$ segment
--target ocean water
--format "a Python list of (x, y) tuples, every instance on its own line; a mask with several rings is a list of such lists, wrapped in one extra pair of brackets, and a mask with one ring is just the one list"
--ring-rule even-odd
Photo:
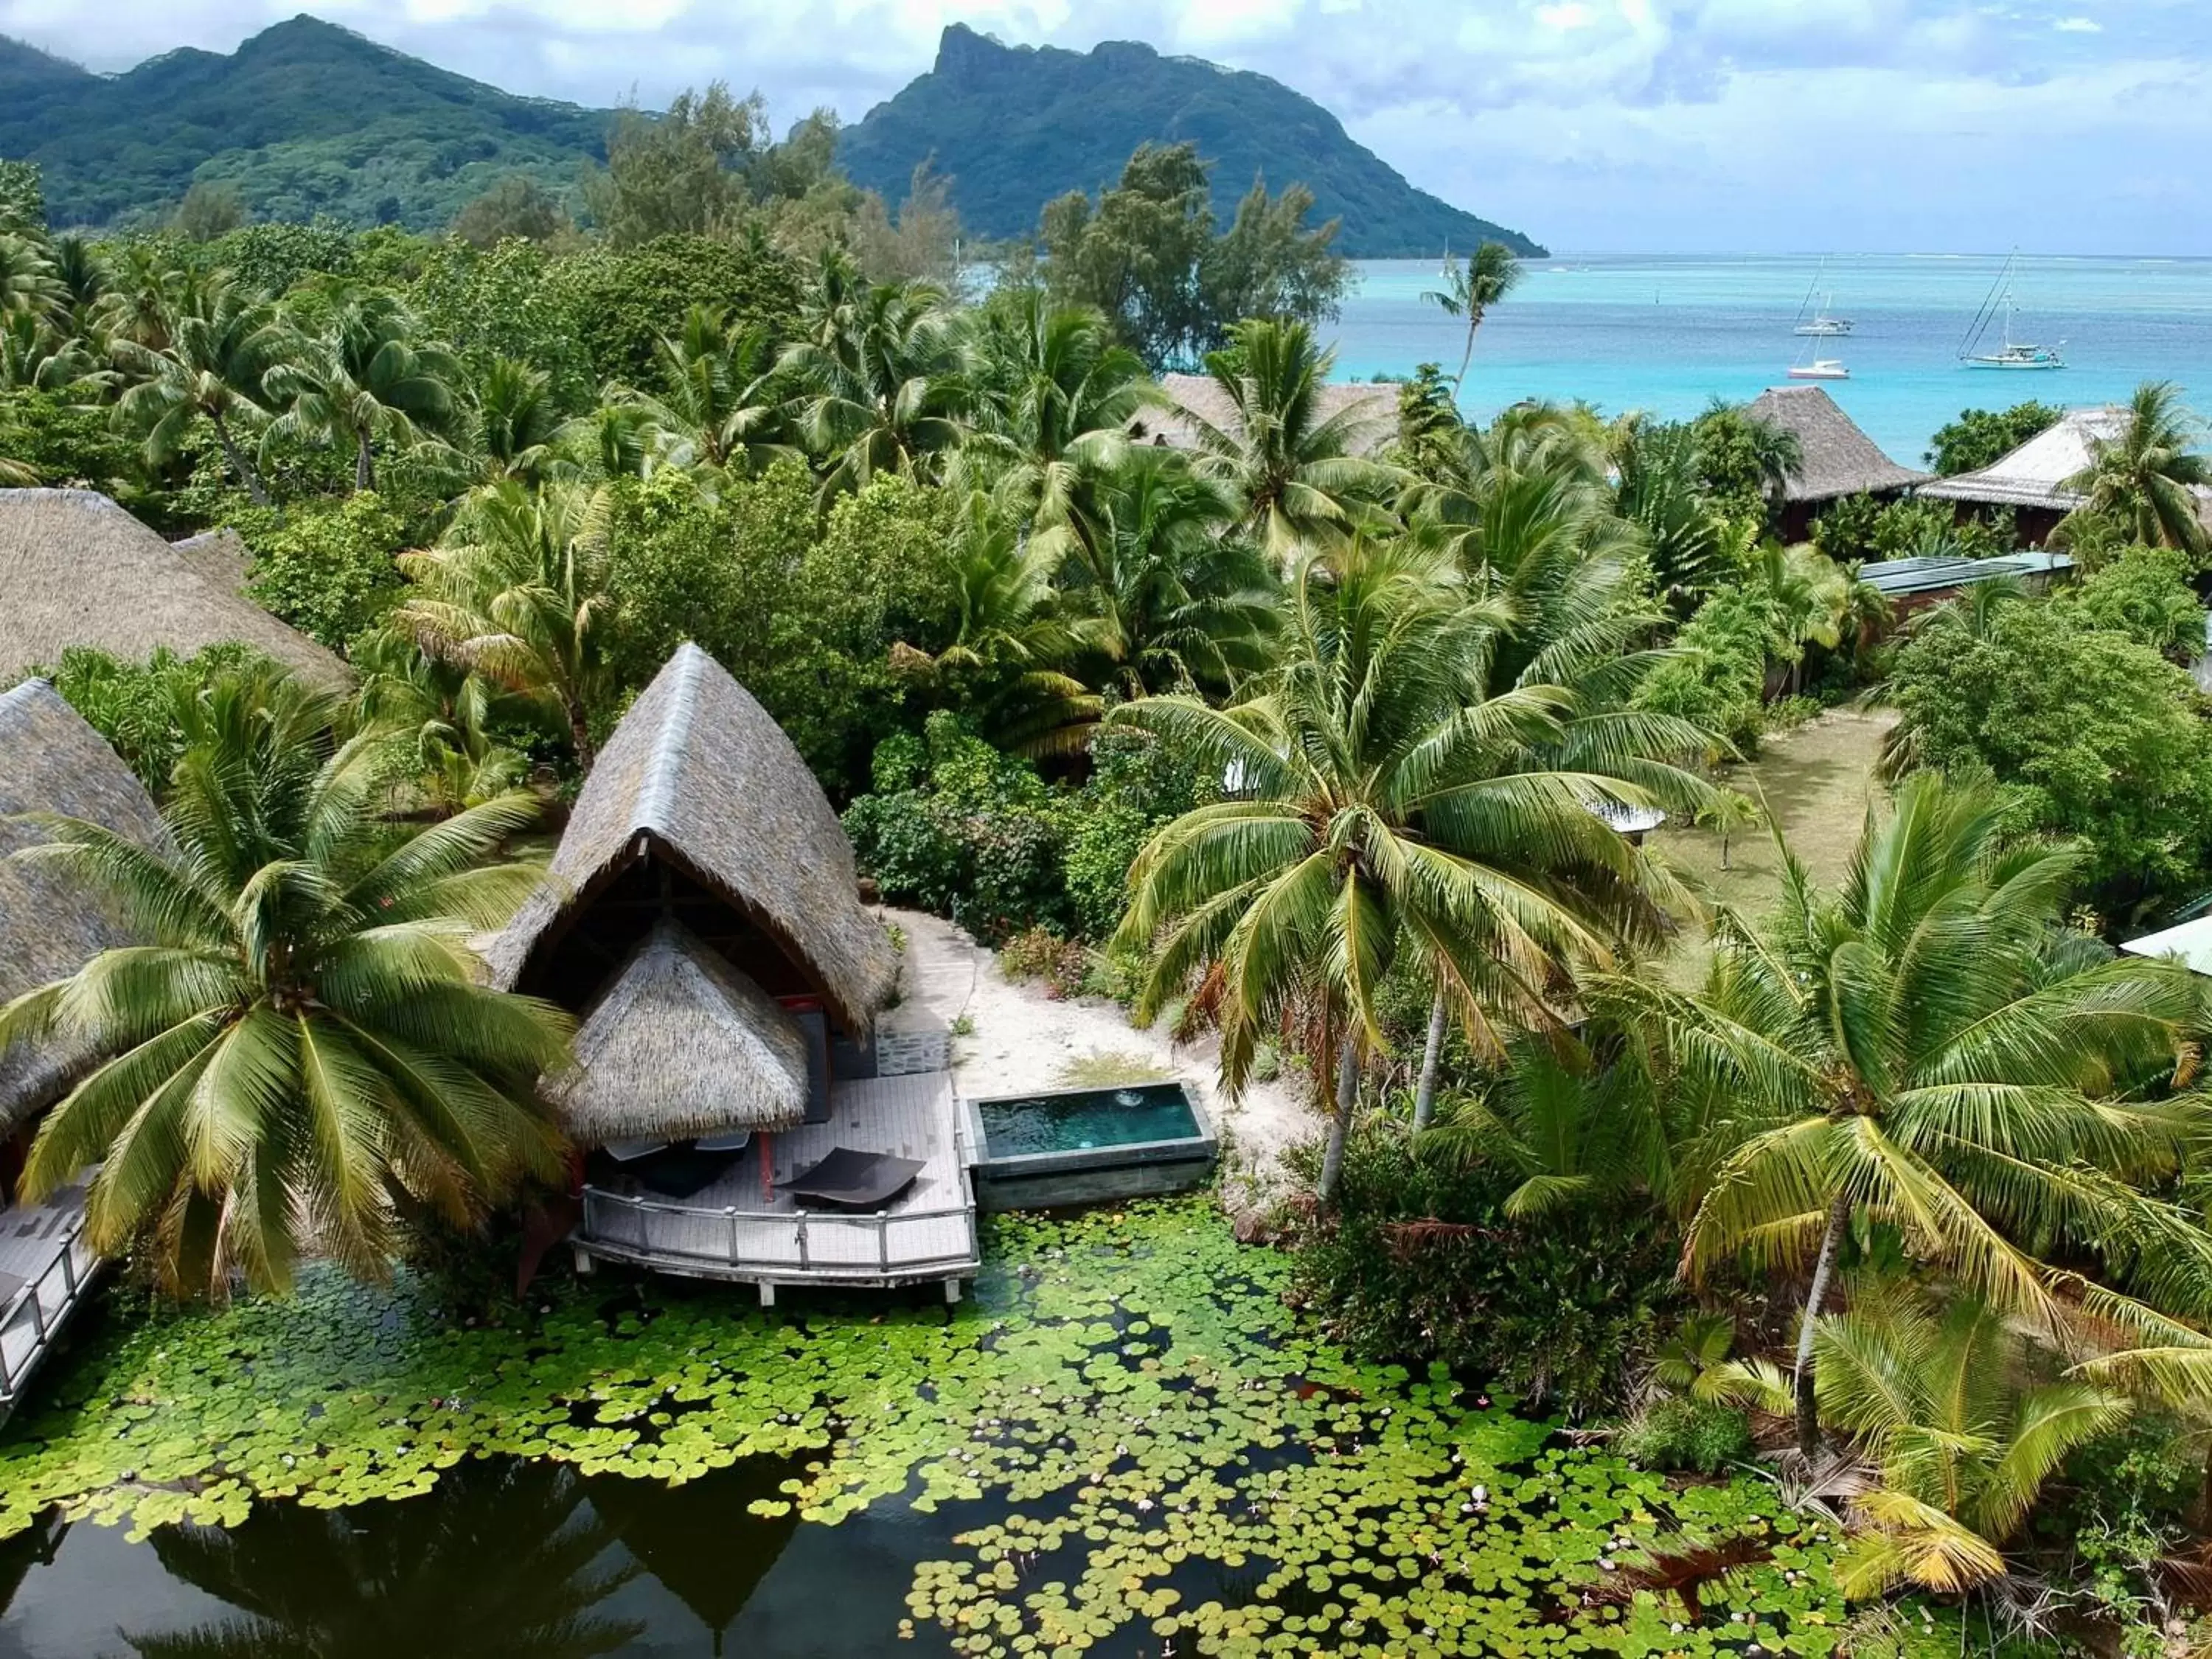
[[(1966, 407), (2001, 407), (2030, 398), (2069, 407), (2122, 400), (2144, 379), (2174, 380), (2212, 416), (2212, 258), (2022, 258), (2011, 283), (2019, 307), (2015, 339), (2063, 346), (2069, 367), (2044, 374), (1968, 370), (1956, 361), (1962, 337), (2005, 264), (2002, 257), (1884, 255), (1820, 258), (1567, 254), (1528, 263), (1522, 284), (1483, 324), (1463, 398), (1468, 415), (1482, 419), (1522, 398), (1590, 401), (1607, 415), (1640, 410), (1674, 418), (1695, 414), (1714, 398), (1748, 400), (1813, 354), (1842, 359), (1852, 371), (1850, 381), (1820, 383), (1895, 460), (1918, 465), (1933, 432)], [(1464, 326), (1419, 297), (1439, 283), (1436, 263), (1381, 260), (1357, 264), (1358, 283), (1332, 332), (1340, 380), (1408, 374), (1425, 360), (1455, 369)], [(1841, 339), (1800, 339), (1791, 329), (1816, 280), (1856, 331)]]

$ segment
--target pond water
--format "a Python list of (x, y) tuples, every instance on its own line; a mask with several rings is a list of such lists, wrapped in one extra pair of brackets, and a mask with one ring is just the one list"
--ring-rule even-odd
[(985, 1132), (987, 1157), (997, 1158), (1196, 1138), (1202, 1133), (1183, 1085), (1173, 1082), (1081, 1090), (1030, 1097), (984, 1099), (975, 1103)]
[[(460, 1315), (426, 1281), (367, 1290), (317, 1273), (295, 1299), (149, 1322), (114, 1317), (62, 1371), (46, 1405), (0, 1436), (0, 1656), (13, 1659), (659, 1655), (1193, 1656), (1827, 1652), (1844, 1613), (1828, 1582), (1832, 1540), (1753, 1480), (1674, 1489), (1436, 1373), (1355, 1361), (1284, 1304), (1285, 1259), (1237, 1245), (1209, 1204), (1186, 1200), (1071, 1218), (1001, 1218), (989, 1227), (984, 1274), (962, 1308), (859, 1297), (762, 1312), (726, 1291), (640, 1281), (552, 1286), (497, 1324)], [(1674, 1540), (1748, 1540), (1751, 1565), (1702, 1590), (1702, 1620), (1664, 1588)]]

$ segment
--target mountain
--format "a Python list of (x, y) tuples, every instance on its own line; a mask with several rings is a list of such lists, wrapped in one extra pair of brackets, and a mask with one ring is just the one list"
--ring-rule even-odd
[(1524, 256), (1542, 256), (1538, 244), (1416, 189), (1382, 159), (1353, 141), (1328, 110), (1274, 80), (1187, 58), (1165, 58), (1142, 43), (1104, 42), (1086, 54), (1055, 48), (1012, 48), (957, 23), (944, 31), (935, 66), (842, 136), (838, 159), (854, 179), (898, 202), (916, 166), (927, 160), (951, 179), (952, 200), (970, 232), (1000, 240), (1033, 232), (1044, 202), (1071, 189), (1093, 191), (1115, 180), (1131, 152), (1144, 140), (1193, 141), (1213, 168), (1216, 208), (1224, 220), (1258, 174), (1274, 190), (1299, 181), (1316, 194), (1315, 220), (1341, 219), (1338, 250), (1355, 258), (1437, 257), (1448, 247), (1466, 252), (1486, 236), (1505, 242)]
[(256, 217), (306, 220), (323, 214), (359, 224), (398, 222), (421, 228), (441, 226), (503, 173), (526, 169), (552, 185), (572, 178), (584, 160), (602, 155), (609, 115), (567, 104), (518, 97), (377, 45), (350, 31), (303, 15), (265, 29), (228, 56), (189, 49), (171, 52), (115, 76), (96, 76), (11, 40), (0, 40), (0, 156), (40, 163), (51, 218), (58, 226), (124, 224), (173, 206), (196, 177), (234, 184)]

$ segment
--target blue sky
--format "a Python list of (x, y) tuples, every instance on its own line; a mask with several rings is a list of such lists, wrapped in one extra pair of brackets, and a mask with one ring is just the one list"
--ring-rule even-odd
[[(308, 8), (382, 41), (513, 90), (608, 105), (633, 92), (647, 105), (712, 77), (766, 93), (781, 121), (825, 103), (852, 120), (929, 65), (941, 27), (962, 20), (1012, 42), (1085, 46), (1122, 37), (1275, 76), (1332, 107), (1352, 132), (1422, 186), (1569, 250), (1950, 251), (2212, 254), (2212, 0), (333, 0)], [(300, 8), (299, 0), (0, 0), (0, 31), (107, 70), (180, 44), (221, 50)]]

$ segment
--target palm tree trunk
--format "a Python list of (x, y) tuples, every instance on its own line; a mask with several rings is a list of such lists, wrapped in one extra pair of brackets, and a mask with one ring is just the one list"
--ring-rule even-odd
[(1455, 407), (1463, 391), (1464, 380), (1471, 363), (1472, 350), (1482, 317), (1480, 309), (1470, 304), (1468, 325), (1462, 362), (1455, 383)]
[(574, 750), (580, 773), (588, 775), (596, 757), (585, 712), (580, 704), (569, 701), (565, 706)]
[(355, 487), (357, 494), (374, 491), (375, 485), (372, 447), (367, 433), (356, 434), (356, 462)]
[(1443, 1041), (1447, 1025), (1448, 1006), (1444, 988), (1439, 983), (1434, 995), (1421, 1067), (1416, 1091), (1413, 1126), (1416, 1134), (1426, 1129), (1431, 1121)]
[(228, 463), (255, 507), (267, 507), (272, 504), (264, 485), (235, 441), (222, 416), (218, 413), (211, 416), (212, 425)]
[(1818, 1455), (1820, 1443), (1814, 1385), (1814, 1342), (1817, 1321), (1850, 1212), (1849, 1195), (1839, 1193), (1831, 1203), (1828, 1220), (1808, 1288), (1797, 1342), (1795, 1382), (1796, 1430), (1799, 1449), (1808, 1461)]
[(1340, 1178), (1348, 1132), (1357, 1097), (1358, 1069), (1356, 1034), (1348, 1029), (1344, 1036), (1340, 1050), (1335, 1109), (1333, 1115), (1316, 1194), (1319, 1203), (1326, 1209), (1334, 1203)]

